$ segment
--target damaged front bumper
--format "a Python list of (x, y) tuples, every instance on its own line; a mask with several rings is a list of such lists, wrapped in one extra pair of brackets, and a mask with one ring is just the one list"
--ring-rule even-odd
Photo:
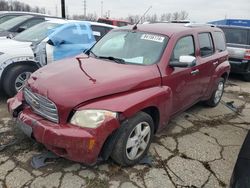
[(95, 129), (80, 128), (70, 124), (71, 123), (61, 124), (57, 124), (47, 120), (44, 118), (34, 113), (30, 107), (25, 104), (23, 97), (22, 92), (19, 92), (16, 97), (12, 98), (7, 101), (9, 111), (16, 120), (18, 127), (28, 136), (43, 144), (47, 149), (53, 152), (59, 156), (78, 162), (86, 164), (91, 165), (95, 164), (97, 160), (103, 145), (105, 141), (112, 132), (119, 127), (119, 122), (115, 119), (111, 119), (105, 122), (99, 127)]

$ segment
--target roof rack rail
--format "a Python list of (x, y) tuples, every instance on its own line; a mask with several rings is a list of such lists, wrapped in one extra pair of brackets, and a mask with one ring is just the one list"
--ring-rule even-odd
[(213, 24), (199, 23), (187, 23), (183, 26), (188, 27), (199, 27), (206, 26), (211, 27), (215, 27), (217, 26)]

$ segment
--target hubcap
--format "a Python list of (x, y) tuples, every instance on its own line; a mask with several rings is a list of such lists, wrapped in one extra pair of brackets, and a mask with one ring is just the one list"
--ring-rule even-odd
[(142, 122), (138, 124), (137, 124), (130, 134), (127, 141), (126, 148), (126, 154), (128, 159), (133, 160), (134, 160), (140, 157), (146, 149), (149, 143), (150, 138), (151, 134), (151, 130), (150, 125), (146, 122)]
[(26, 82), (32, 73), (30, 72), (24, 72), (19, 75), (17, 77), (15, 81), (15, 88), (17, 92), (21, 90), (24, 86)]
[(221, 80), (221, 82), (219, 82), (218, 87), (215, 94), (214, 102), (217, 103), (219, 102), (222, 96), (224, 87), (224, 84)]

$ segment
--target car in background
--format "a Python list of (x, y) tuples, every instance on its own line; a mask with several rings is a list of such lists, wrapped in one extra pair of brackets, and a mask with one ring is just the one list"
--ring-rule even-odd
[(4, 38), (0, 39), (0, 84), (7, 95), (12, 96), (23, 87), (30, 74), (39, 68), (58, 60), (79, 54), (93, 46), (94, 43), (102, 37), (110, 30), (114, 28), (113, 26), (94, 22), (75, 21), (56, 19), (52, 19), (49, 21), (41, 23), (21, 33), (12, 39)]
[[(19, 16), (28, 15), (40, 15), (44, 16), (44, 14), (37, 13), (31, 12), (15, 11), (0, 11), (0, 24), (11, 19)], [(50, 17), (49, 15), (46, 16)]]
[(208, 22), (210, 24), (211, 24), (215, 25), (223, 30), (225, 34), (227, 45), (227, 49), (229, 53), (229, 61), (231, 65), (231, 73), (241, 74), (242, 75), (244, 80), (249, 82), (250, 80), (250, 20), (244, 19), (223, 19), (225, 20), (220, 20)]
[(23, 16), (19, 16), (11, 19), (7, 21), (0, 24), (0, 37), (9, 36), (14, 36), (31, 27), (42, 22), (47, 21), (52, 18), (45, 15), (25, 15)]
[(250, 82), (250, 27), (234, 26), (223, 26), (221, 25), (217, 27), (219, 27), (224, 31), (226, 39), (227, 45), (227, 49), (229, 53), (229, 61), (231, 65), (231, 73), (241, 74), (242, 75), (244, 80)]
[(121, 20), (112, 19), (106, 18), (100, 18), (96, 21), (98, 22), (107, 24), (116, 26), (120, 27), (124, 26), (131, 25), (131, 23), (127, 21)]

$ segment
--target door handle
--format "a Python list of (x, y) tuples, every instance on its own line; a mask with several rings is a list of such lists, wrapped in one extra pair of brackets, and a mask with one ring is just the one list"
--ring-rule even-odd
[(191, 71), (191, 75), (195, 75), (199, 73), (199, 69), (198, 69)]

